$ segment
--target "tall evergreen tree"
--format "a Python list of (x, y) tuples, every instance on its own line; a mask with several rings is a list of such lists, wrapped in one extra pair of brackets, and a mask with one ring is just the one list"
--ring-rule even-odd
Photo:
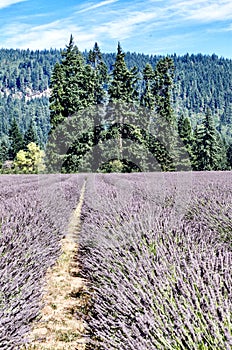
[[(122, 50), (120, 43), (118, 43), (116, 59), (113, 66), (112, 79), (109, 85), (108, 92), (109, 98), (109, 102), (114, 104), (114, 117), (117, 121), (114, 126), (110, 131), (112, 138), (116, 138), (118, 143), (118, 157), (122, 160), (126, 151), (123, 142), (123, 126), (125, 122), (131, 111), (131, 107), (138, 102), (138, 98), (137, 85), (138, 79), (137, 72), (135, 67), (129, 70), (125, 62), (125, 55)], [(128, 119), (131, 120), (131, 115)]]
[(154, 71), (151, 65), (152, 64), (147, 63), (143, 71), (143, 82), (144, 80), (145, 87), (140, 99), (140, 104), (141, 106), (149, 108), (151, 110), (153, 110), (155, 105), (155, 98), (152, 90), (152, 86), (154, 82)]
[(227, 170), (228, 168), (228, 163), (227, 154), (228, 146), (225, 140), (220, 134), (217, 130), (216, 137), (216, 138), (218, 146), (218, 158), (217, 156), (218, 162), (218, 169), (221, 170)]
[(50, 100), (51, 118), (51, 122), (52, 128), (56, 127), (59, 124), (66, 118), (74, 114), (95, 103), (95, 92), (94, 94), (95, 86), (95, 75), (93, 71), (89, 66), (85, 64), (83, 55), (82, 54), (74, 43), (73, 35), (71, 35), (69, 43), (66, 48), (62, 53), (62, 60), (60, 64), (56, 64), (51, 80), (51, 86), (52, 92)]
[(3, 139), (0, 143), (0, 164), (4, 163), (8, 158), (8, 146), (5, 140)]
[(220, 167), (219, 155), (220, 151), (217, 138), (217, 133), (210, 110), (208, 107), (205, 116), (201, 125), (196, 128), (195, 137), (195, 145), (194, 150), (195, 158), (195, 162), (194, 166), (195, 170), (218, 170)]
[(19, 127), (15, 119), (14, 119), (12, 123), (11, 127), (9, 131), (10, 146), (9, 149), (9, 158), (10, 160), (14, 160), (15, 157), (18, 152), (22, 149), (23, 149), (23, 137), (19, 129)]
[[(64, 112), (63, 113), (64, 117), (67, 117), (89, 105), (87, 94), (86, 87), (84, 83), (85, 79), (85, 68), (84, 59), (82, 54), (74, 43), (73, 35), (71, 35), (69, 44), (66, 49), (62, 53), (63, 60), (62, 61), (62, 68), (64, 72), (64, 77), (63, 88), (64, 92), (63, 99)], [(89, 97), (91, 100), (92, 96)]]
[(193, 138), (193, 133), (191, 125), (191, 121), (190, 121), (189, 117), (184, 117), (183, 113), (179, 118), (178, 123), (178, 133), (181, 140), (184, 144), (188, 153), (192, 157)]
[(117, 53), (115, 62), (112, 75), (113, 77), (108, 90), (110, 101), (111, 102), (119, 101), (127, 103), (134, 103), (138, 97), (138, 93), (136, 88), (137, 80), (138, 82), (137, 72), (135, 67), (129, 70), (125, 62), (125, 53), (123, 53), (120, 43), (118, 43)]
[(25, 134), (24, 135), (24, 150), (27, 150), (27, 145), (31, 143), (32, 142), (36, 144), (38, 143), (38, 138), (35, 130), (35, 126), (33, 121), (32, 119), (27, 130)]
[(50, 120), (52, 130), (54, 128), (63, 121), (65, 117), (64, 114), (64, 109), (65, 109), (63, 101), (64, 99), (64, 86), (65, 76), (63, 68), (61, 64), (57, 63), (56, 63), (54, 67), (53, 73), (51, 77), (51, 84), (50, 86), (52, 90), (51, 91), (50, 104), (49, 109), (50, 107)]
[(91, 66), (95, 73), (94, 80), (94, 88), (95, 102), (98, 104), (103, 103), (105, 98), (105, 92), (104, 87), (108, 80), (107, 67), (103, 60), (101, 52), (99, 47), (97, 43), (95, 43), (93, 50), (90, 50), (89, 53), (87, 61), (90, 66)]
[(95, 42), (93, 49), (94, 50), (90, 50), (89, 53), (88, 57), (87, 62), (92, 65), (93, 68), (97, 68), (102, 61), (103, 63), (102, 55), (99, 47), (97, 42)]
[(155, 106), (156, 112), (160, 122), (165, 122), (172, 126), (176, 126), (176, 120), (172, 106), (171, 101), (171, 94), (173, 86), (174, 72), (174, 63), (172, 59), (168, 57), (166, 57), (160, 60), (159, 60), (156, 66), (155, 71), (155, 82), (153, 86), (153, 91), (155, 98)]
[(174, 170), (176, 165), (175, 165), (178, 157), (177, 142), (177, 124), (176, 117), (173, 110), (171, 98), (173, 86), (174, 72), (174, 63), (172, 59), (168, 57), (166, 57), (159, 60), (157, 64), (155, 69), (153, 89), (154, 98), (155, 102), (156, 124), (156, 133), (159, 140), (163, 145), (170, 155), (167, 159), (166, 153), (163, 154), (163, 165), (166, 162), (165, 170)]
[(193, 165), (194, 161), (193, 148), (193, 144), (194, 138), (190, 119), (182, 114), (179, 119), (178, 122), (178, 132), (179, 138), (178, 147), (179, 153), (178, 155), (181, 166), (187, 165), (187, 169), (185, 170), (191, 170), (188, 168)]
[(227, 157), (227, 161), (228, 169), (232, 170), (232, 142), (228, 147), (226, 155)]

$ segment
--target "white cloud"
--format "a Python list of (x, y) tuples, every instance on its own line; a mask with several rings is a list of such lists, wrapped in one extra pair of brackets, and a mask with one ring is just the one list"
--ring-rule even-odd
[(58, 20), (53, 22), (42, 25), (36, 26), (32, 26), (25, 24), (14, 23), (6, 27), (5, 28), (8, 36), (5, 40), (4, 46), (13, 48), (26, 49), (28, 48), (34, 50), (39, 49), (60, 48), (64, 48), (67, 43), (68, 43), (71, 32), (76, 40), (78, 40), (77, 44), (80, 50), (93, 47), (94, 43), (97, 39), (94, 33), (89, 33), (85, 31), (73, 24), (68, 20)]
[(1, 0), (0, 3), (0, 9), (2, 9), (8, 7), (17, 3), (24, 2), (28, 0)]
[(153, 13), (152, 13), (135, 12), (127, 16), (123, 16), (122, 15), (123, 19), (111, 21), (112, 22), (107, 22), (95, 29), (100, 34), (104, 33), (106, 35), (113, 39), (120, 39), (120, 40), (128, 38), (131, 34), (137, 30), (138, 30), (137, 26), (147, 23), (156, 18), (157, 18), (157, 14)]
[(102, 1), (96, 4), (95, 4), (85, 7), (82, 9), (78, 11), (76, 12), (78, 13), (82, 13), (90, 11), (100, 7), (108, 5), (119, 1), (117, 0), (104, 0), (106, 1)]
[(172, 1), (171, 6), (176, 13), (180, 15), (183, 19), (187, 20), (191, 20), (203, 22), (222, 21), (227, 20), (232, 18), (232, 4), (231, 0), (220, 0), (222, 1), (212, 0), (207, 1), (205, 0), (192, 0), (190, 1)]
[[(55, 15), (50, 18), (51, 22), (44, 23), (44, 18), (41, 22), (38, 18), (46, 15), (43, 8), (43, 14), (37, 13), (35, 19), (33, 14), (27, 18), (20, 13), (18, 17), (14, 18), (14, 22), (2, 27), (0, 32), (1, 40), (1, 44), (5, 47), (39, 49), (54, 47), (63, 48), (68, 43), (71, 32), (80, 50), (92, 48), (95, 42), (102, 43), (112, 47), (116, 44), (112, 42), (125, 40), (131, 47), (139, 41), (142, 50), (144, 37), (147, 43), (154, 41), (154, 46), (162, 48), (178, 47), (182, 45), (188, 47), (191, 43), (196, 34), (199, 22), (205, 24), (204, 31), (208, 33), (212, 25), (207, 28), (207, 24), (216, 21), (221, 21), (221, 27), (227, 27), (227, 31), (232, 30), (228, 22), (223, 24), (223, 21), (232, 18), (232, 0), (142, 0), (99, 0), (95, 2), (91, 1), (82, 2), (83, 7), (67, 8), (67, 17), (63, 19), (61, 13), (59, 19), (52, 21)], [(28, 0), (0, 0), (0, 7), (23, 1)], [(184, 36), (188, 31), (189, 24), (197, 29), (192, 32), (188, 44), (187, 37), (183, 40)], [(94, 16), (88, 11), (94, 10)]]
[(140, 34), (145, 27), (145, 25), (157, 17), (157, 13), (142, 12), (134, 11), (129, 15), (125, 13), (123, 16), (119, 16), (120, 20), (115, 20), (98, 25), (98, 23), (88, 27), (85, 24), (77, 26), (75, 23), (75, 17), (68, 18), (54, 21), (40, 25), (31, 25), (24, 23), (13, 23), (4, 27), (4, 32), (8, 34), (3, 46), (8, 47), (23, 49), (29, 48), (34, 50), (55, 47), (60, 48), (64, 48), (68, 41), (71, 32), (80, 50), (92, 48), (96, 40), (100, 45), (100, 41), (112, 39), (122, 40), (128, 38), (142, 25), (143, 28), (139, 28)]
[(226, 27), (218, 28), (214, 30), (214, 29), (209, 30), (210, 33), (217, 33), (221, 32), (221, 33), (225, 32), (229, 32), (232, 31), (232, 24), (231, 24)]

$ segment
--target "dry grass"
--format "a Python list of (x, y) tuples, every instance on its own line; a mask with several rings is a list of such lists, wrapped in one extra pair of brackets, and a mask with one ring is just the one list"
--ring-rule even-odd
[(85, 188), (85, 184), (82, 189), (80, 199), (78, 205), (71, 218), (67, 236), (62, 241), (62, 253), (55, 266), (47, 272), (46, 281), (46, 288), (44, 292), (43, 301), (45, 306), (41, 311), (40, 319), (34, 322), (31, 333), (29, 336), (30, 343), (20, 349), (35, 350), (67, 350), (71, 349), (84, 350), (85, 348), (84, 327), (82, 321), (78, 319), (78, 314), (81, 308), (85, 306), (87, 291), (84, 281), (79, 276), (79, 269), (77, 261), (75, 257), (78, 248), (75, 240), (80, 228), (80, 213), (84, 196)]

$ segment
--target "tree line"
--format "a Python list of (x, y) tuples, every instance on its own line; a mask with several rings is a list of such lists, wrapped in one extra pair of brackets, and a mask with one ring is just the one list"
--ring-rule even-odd
[[(97, 144), (117, 139), (116, 146), (118, 151), (115, 157), (115, 145), (109, 150), (109, 142), (106, 150), (101, 149), (101, 153), (107, 153), (108, 160), (101, 170), (110, 171), (118, 169), (122, 171), (135, 171), (134, 164), (128, 164), (131, 145), (123, 145), (123, 140), (129, 140), (143, 147), (143, 155), (144, 159), (143, 170), (152, 170), (154, 158), (158, 161), (159, 168), (166, 171), (191, 169), (198, 170), (223, 170), (231, 168), (230, 157), (230, 148), (217, 130), (209, 106), (201, 122), (193, 130), (190, 118), (183, 113), (177, 118), (173, 106), (173, 95), (175, 68), (173, 59), (167, 56), (160, 59), (154, 69), (149, 62), (144, 67), (141, 78), (137, 66), (129, 68), (125, 61), (125, 55), (119, 42), (111, 76), (107, 75), (107, 67), (97, 43), (89, 53), (85, 62), (83, 55), (78, 49), (71, 36), (69, 44), (62, 54), (63, 60), (55, 65), (51, 81), (52, 92), (50, 100), (51, 118), (51, 132), (59, 125), (64, 125), (67, 119), (75, 114), (75, 127), (80, 128), (82, 118), (89, 119), (86, 130), (82, 130), (82, 135), (75, 133), (69, 138), (70, 146), (63, 159), (63, 171), (71, 172), (80, 170), (83, 156), (88, 152), (89, 156), (85, 170), (99, 171), (94, 158), (101, 156), (98, 152), (95, 156), (93, 149)], [(98, 122), (91, 120), (91, 112), (82, 114), (89, 107), (100, 104), (106, 108), (101, 113)], [(109, 117), (106, 112), (108, 105), (112, 110), (112, 104), (117, 106)], [(141, 147), (132, 154), (136, 160), (141, 156)], [(52, 164), (52, 151), (49, 160)], [(52, 139), (53, 144), (58, 140)], [(92, 118), (96, 119), (94, 112)], [(145, 157), (144, 150), (148, 153)], [(154, 132), (150, 133), (152, 127)]]
[[(126, 139), (136, 143), (138, 149), (133, 151), (136, 159), (144, 158), (142, 169), (151, 170), (154, 158), (158, 159), (158, 163), (162, 170), (176, 170), (188, 165), (195, 170), (214, 170), (231, 168), (230, 122), (229, 116), (225, 124), (226, 132), (222, 133), (223, 127), (216, 127), (218, 109), (223, 116), (222, 108), (212, 108), (212, 98), (210, 101), (201, 97), (200, 109), (193, 104), (190, 108), (196, 108), (196, 113), (200, 111), (200, 118), (196, 119), (191, 116), (191, 110), (184, 105), (192, 100), (185, 97), (190, 96), (191, 89), (184, 94), (181, 89), (185, 87), (186, 75), (177, 73), (178, 60), (177, 56), (163, 57), (151, 57), (141, 54), (131, 54), (132, 59), (127, 64), (126, 55), (118, 43), (117, 54), (102, 54), (97, 43), (90, 52), (80, 52), (71, 36), (70, 41), (65, 50), (58, 52), (52, 70), (47, 68), (47, 83), (52, 92), (49, 103), (50, 112), (44, 124), (40, 123), (43, 135), (47, 135), (67, 121), (70, 116), (76, 115), (76, 123), (81, 124), (84, 112), (94, 106), (104, 106), (97, 126), (93, 124), (90, 110), (85, 118), (89, 121), (86, 132), (78, 135), (74, 133), (76, 141), (71, 140), (67, 153), (63, 160), (62, 171), (76, 171), (80, 169), (83, 156), (87, 157), (85, 169), (97, 171), (98, 167), (91, 169), (91, 165), (95, 164), (94, 159), (99, 157), (99, 152), (105, 154), (105, 159), (111, 160), (102, 165), (101, 171), (135, 171), (140, 169), (128, 161), (132, 145), (122, 145)], [(2, 163), (7, 160), (13, 161), (20, 150), (28, 153), (27, 146), (31, 141), (41, 148), (46, 144), (46, 140), (41, 141), (41, 134), (38, 138), (38, 126), (34, 118), (27, 118), (27, 128), (23, 131), (18, 118), (14, 115), (7, 132), (7, 138), (2, 137), (1, 158)], [(119, 121), (111, 124), (107, 122), (107, 108), (120, 102), (120, 107), (115, 111), (131, 122), (123, 125)], [(108, 144), (117, 138), (118, 153), (96, 150), (99, 145), (105, 142)], [(216, 56), (211, 58), (216, 64), (225, 62), (229, 71), (229, 61), (220, 59)], [(185, 55), (182, 59), (191, 67), (194, 56)], [(195, 64), (210, 58), (200, 55), (195, 60)], [(50, 166), (54, 154), (51, 150), (49, 157)], [(211, 86), (212, 91), (217, 95), (215, 86)], [(119, 110), (123, 105), (128, 105), (123, 111)], [(153, 135), (147, 130), (153, 126)], [(144, 149), (150, 154), (144, 156)], [(137, 66), (136, 57), (140, 59)], [(146, 123), (140, 121), (147, 118)], [(190, 82), (194, 86), (194, 79)]]

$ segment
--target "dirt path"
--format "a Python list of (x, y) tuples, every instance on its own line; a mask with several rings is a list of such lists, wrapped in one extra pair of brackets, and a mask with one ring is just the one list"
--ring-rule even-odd
[(81, 321), (77, 319), (78, 312), (85, 303), (85, 293), (86, 288), (84, 282), (79, 276), (79, 270), (77, 262), (75, 262), (75, 256), (78, 248), (75, 240), (80, 229), (80, 214), (85, 192), (85, 183), (82, 188), (79, 202), (71, 218), (67, 236), (62, 241), (62, 253), (55, 266), (48, 271), (46, 278), (46, 288), (44, 292), (43, 301), (45, 306), (41, 311), (41, 317), (38, 321), (34, 322), (31, 333), (29, 337), (31, 341), (29, 345), (23, 347), (20, 349), (37, 350), (85, 350), (84, 327)]

